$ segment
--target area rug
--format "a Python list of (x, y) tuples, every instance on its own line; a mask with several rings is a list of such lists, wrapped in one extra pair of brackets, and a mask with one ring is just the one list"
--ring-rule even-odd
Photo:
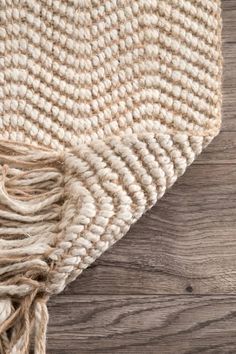
[(4, 354), (27, 354), (32, 346), (35, 354), (44, 354), (48, 316), (46, 303), (49, 297), (60, 292), (105, 251), (126, 234), (131, 225), (156, 203), (219, 132), (221, 120), (221, 77), (222, 67), (221, 44), (221, 13), (219, 0), (0, 0), (0, 352)]

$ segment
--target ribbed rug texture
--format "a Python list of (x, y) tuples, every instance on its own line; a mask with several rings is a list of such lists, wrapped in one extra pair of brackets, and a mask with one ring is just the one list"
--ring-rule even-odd
[(46, 331), (48, 316), (46, 303), (49, 297), (60, 292), (107, 249), (127, 233), (131, 225), (153, 206), (219, 132), (221, 121), (221, 80), (222, 66), (221, 43), (221, 13), (219, 0), (0, 0), (0, 354), (28, 354), (31, 346), (34, 354), (46, 354)]

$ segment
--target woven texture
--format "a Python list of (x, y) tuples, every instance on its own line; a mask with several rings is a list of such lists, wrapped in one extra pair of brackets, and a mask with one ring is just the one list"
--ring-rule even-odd
[(44, 354), (47, 316), (46, 301), (50, 295), (60, 292), (101, 254), (124, 235), (132, 224), (160, 198), (219, 132), (221, 120), (221, 75), (222, 69), (220, 0), (57, 0), (0, 0), (0, 168), (0, 354), (28, 353), (31, 339), (34, 335), (35, 353)]

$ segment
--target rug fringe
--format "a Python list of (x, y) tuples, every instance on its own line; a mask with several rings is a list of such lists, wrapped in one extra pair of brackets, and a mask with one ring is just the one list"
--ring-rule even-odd
[(21, 299), (17, 306), (13, 304), (13, 301), (8, 298), (0, 300), (0, 350), (2, 354), (29, 354), (30, 344), (34, 341), (34, 354), (46, 354), (46, 332), (48, 320), (48, 313), (46, 303), (47, 301), (47, 297), (39, 298), (36, 297), (36, 292), (35, 292)]
[(46, 331), (48, 319), (48, 315), (46, 303), (48, 298), (45, 283), (50, 267), (49, 254), (56, 241), (57, 234), (57, 225), (60, 218), (63, 195), (63, 174), (61, 170), (61, 155), (52, 151), (6, 142), (0, 142), (0, 237), (0, 354), (29, 354), (30, 344), (34, 343), (34, 354), (45, 354)]

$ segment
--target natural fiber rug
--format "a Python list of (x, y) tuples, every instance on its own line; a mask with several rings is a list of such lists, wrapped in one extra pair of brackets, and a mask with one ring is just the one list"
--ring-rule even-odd
[(60, 292), (99, 256), (126, 233), (131, 225), (160, 198), (219, 132), (221, 111), (221, 31), (220, 2), (216, 0), (0, 0), (0, 165), (0, 352), (10, 354), (29, 353), (30, 343), (34, 342), (34, 353), (45, 354), (45, 340), (48, 317), (46, 305), (49, 296)]

